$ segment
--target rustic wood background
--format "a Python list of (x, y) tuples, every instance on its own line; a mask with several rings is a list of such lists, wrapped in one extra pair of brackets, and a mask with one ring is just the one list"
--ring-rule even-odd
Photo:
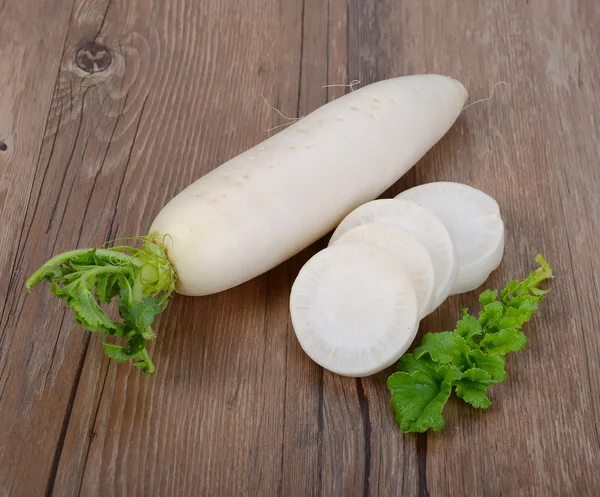
[[(600, 324), (598, 275), (600, 271), (600, 2), (591, 0), (207, 0), (0, 0), (0, 496), (243, 496), (372, 496), (600, 496)], [(395, 427), (383, 374), (360, 380), (338, 377), (320, 369), (303, 354), (291, 329), (287, 304), (290, 286), (300, 267), (323, 243), (317, 244), (271, 272), (236, 289), (207, 298), (176, 297), (157, 325), (159, 335), (152, 350), (158, 369), (152, 378), (106, 360), (97, 338), (73, 324), (71, 311), (41, 288), (28, 296), (24, 290), (26, 276), (53, 254), (76, 247), (97, 246), (107, 239), (145, 233), (161, 206), (191, 181), (268, 136), (263, 130), (284, 122), (260, 98), (261, 93), (287, 116), (301, 116), (348, 90), (322, 87), (358, 79), (364, 84), (388, 77), (421, 72), (439, 72), (459, 78), (471, 91), (471, 101), (487, 97), (494, 82), (505, 81), (491, 100), (468, 108), (448, 135), (387, 194), (431, 180), (456, 180), (480, 187), (498, 199), (505, 217), (508, 237), (504, 262), (489, 284), (497, 285), (532, 270), (535, 252), (542, 251), (556, 270), (553, 291), (528, 329), (528, 348), (509, 358), (509, 381), (493, 388), (493, 407), (481, 412), (451, 401), (446, 410), (447, 429), (436, 433), (404, 436)], [(451, 299), (421, 324), (422, 332), (452, 328), (462, 307), (476, 304), (476, 292)]]

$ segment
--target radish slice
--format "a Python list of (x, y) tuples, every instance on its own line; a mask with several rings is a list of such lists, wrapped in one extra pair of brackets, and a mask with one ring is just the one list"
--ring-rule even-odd
[(375, 245), (390, 251), (399, 256), (415, 289), (419, 305), (419, 312), (420, 318), (425, 317), (432, 309), (435, 284), (433, 262), (425, 247), (412, 235), (406, 231), (396, 227), (380, 224), (364, 224), (348, 231), (341, 236), (336, 243), (366, 243)]
[(431, 258), (434, 266), (435, 289), (433, 303), (430, 308), (430, 312), (437, 308), (448, 296), (455, 282), (458, 271), (458, 257), (451, 236), (442, 222), (428, 210), (411, 201), (395, 199), (381, 199), (364, 204), (349, 214), (340, 224), (331, 237), (329, 244), (333, 244), (345, 233), (356, 226), (371, 223), (391, 225), (405, 230), (415, 237), (425, 247)]
[(332, 372), (346, 376), (365, 376), (376, 373), (393, 364), (409, 347), (417, 332), (419, 315), (416, 293), (400, 259), (390, 251), (373, 245), (353, 243), (333, 246), (319, 252), (304, 265), (292, 287), (290, 301), (291, 318), (296, 335), (304, 351), (317, 363)]
[(451, 291), (452, 295), (468, 292), (481, 286), (488, 278), (491, 272), (498, 267), (502, 259), (504, 247), (504, 224), (501, 218), (499, 205), (493, 198), (481, 191), (468, 185), (451, 182), (436, 182), (421, 185), (403, 192), (397, 198), (413, 201), (433, 212), (445, 225), (452, 237), (457, 251), (459, 262), (459, 270), (457, 279)]

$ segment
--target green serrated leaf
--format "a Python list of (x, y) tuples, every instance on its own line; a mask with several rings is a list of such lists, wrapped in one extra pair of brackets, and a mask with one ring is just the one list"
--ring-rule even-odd
[(489, 304), (495, 301), (497, 297), (498, 292), (496, 290), (492, 290), (488, 289), (481, 293), (479, 297), (479, 301), (481, 306), (484, 307), (488, 304)]
[(491, 356), (479, 350), (471, 350), (469, 353), (469, 359), (473, 367), (484, 370), (489, 374), (491, 379), (500, 382), (506, 380), (505, 364), (506, 362), (504, 356)]
[(110, 319), (97, 303), (92, 291), (92, 285), (87, 279), (79, 278), (59, 289), (58, 285), (54, 286), (53, 293), (58, 296), (64, 298), (68, 305), (73, 309), (76, 322), (91, 331), (98, 332), (105, 332), (111, 335), (118, 335), (123, 333), (124, 326)]
[(496, 325), (498, 329), (515, 328), (519, 328), (524, 322), (522, 318), (522, 314), (519, 312), (514, 315), (510, 315), (511, 307), (506, 310), (504, 317), (500, 318)]
[(467, 356), (470, 349), (464, 338), (452, 332), (442, 332), (438, 333), (429, 333), (424, 336), (421, 345), (414, 350), (414, 355), (416, 359), (420, 359), (423, 355), (428, 354), (435, 363), (442, 364), (451, 364), (457, 367), (461, 371), (469, 367)]
[(512, 294), (517, 288), (519, 284), (520, 283), (516, 280), (511, 280), (502, 291), (501, 294), (501, 300), (506, 306), (506, 302), (510, 300)]
[(524, 333), (514, 328), (509, 328), (507, 329), (503, 329), (495, 333), (489, 333), (481, 340), (480, 345), (485, 352), (491, 355), (504, 355), (510, 352), (521, 350), (527, 344), (527, 339)]
[(147, 375), (151, 374), (155, 371), (155, 367), (149, 356), (145, 347), (141, 350), (133, 357), (137, 361), (133, 362), (133, 366), (142, 371)]
[(69, 258), (68, 265), (76, 269), (79, 266), (83, 266), (87, 268), (97, 266), (95, 257), (96, 249), (91, 249), (87, 251), (74, 256)]
[(482, 369), (473, 368), (466, 371), (461, 378), (455, 382), (455, 391), (457, 396), (474, 407), (477, 408), (486, 408), (490, 406), (491, 402), (487, 395), (487, 389), (498, 381), (492, 380), (489, 373)]
[(155, 316), (161, 313), (164, 309), (164, 305), (160, 303), (157, 298), (147, 296), (140, 299), (129, 303), (127, 297), (119, 300), (118, 307), (127, 327), (141, 334), (147, 333), (153, 337), (152, 329), (148, 330), (154, 320)]
[(543, 290), (535, 287), (530, 289), (531, 293), (536, 296), (543, 296), (550, 292), (548, 291), (550, 290)]
[(129, 357), (133, 357), (141, 351), (146, 348), (146, 342), (145, 338), (141, 335), (136, 334), (129, 338), (127, 344), (125, 348), (125, 352)]
[[(143, 370), (147, 374), (151, 374), (155, 369), (146, 349), (146, 342), (155, 337), (151, 324), (158, 313), (165, 309), (169, 297), (175, 288), (176, 276), (175, 271), (167, 256), (165, 247), (155, 244), (156, 233), (140, 238), (144, 243), (140, 249), (128, 246), (108, 249), (82, 249), (62, 253), (49, 260), (26, 280), (26, 287), (28, 291), (43, 280), (50, 280), (52, 293), (65, 301), (73, 309), (75, 321), (91, 331), (127, 338), (127, 345), (121, 345), (104, 343), (103, 347), (107, 355), (120, 362), (132, 359), (136, 368)], [(98, 301), (109, 304), (118, 295), (118, 306), (123, 322), (113, 321), (100, 306)]]
[(131, 356), (125, 352), (125, 347), (112, 344), (106, 342), (102, 342), (102, 346), (106, 355), (112, 359), (119, 363), (123, 363), (131, 360)]
[(120, 275), (113, 273), (107, 273), (99, 276), (96, 281), (95, 292), (96, 296), (101, 302), (110, 303), (114, 297), (118, 295), (120, 291), (119, 282)]
[(522, 348), (527, 340), (519, 328), (530, 319), (548, 291), (537, 288), (540, 282), (552, 277), (551, 270), (541, 256), (537, 260), (543, 266), (532, 272), (523, 282), (511, 281), (501, 293), (498, 301), (498, 292), (489, 289), (480, 295), (481, 311), (478, 319), (468, 314), (466, 308), (454, 332), (430, 333), (425, 335), (421, 344), (412, 354), (405, 355), (398, 363), (399, 372), (389, 377), (388, 386), (392, 394), (392, 407), (396, 414), (396, 421), (404, 432), (416, 431), (421, 432), (429, 428), (440, 429), (444, 424), (442, 409), (454, 385), (458, 397), (477, 408), (487, 408), (491, 403), (487, 395), (488, 386), (506, 379), (505, 364), (505, 354)]
[(495, 301), (485, 305), (480, 313), (479, 318), (480, 325), (484, 328), (489, 327), (501, 318), (503, 314), (505, 309), (503, 304), (499, 301)]
[(456, 333), (467, 341), (469, 341), (476, 337), (480, 336), (483, 332), (482, 326), (477, 319), (473, 316), (469, 315), (467, 310), (463, 308), (463, 315), (462, 319), (457, 322)]
[(436, 378), (422, 370), (410, 374), (402, 372), (398, 372), (391, 375), (388, 380), (387, 385), (392, 395), (392, 407), (396, 413), (396, 421), (404, 433), (414, 432), (422, 433), (429, 429), (440, 430), (446, 425), (442, 414), (444, 406), (450, 396), (453, 384), (462, 374), (457, 368), (445, 366), (438, 371), (443, 379)]
[(428, 355), (422, 357), (418, 359), (412, 354), (406, 354), (401, 357), (397, 365), (397, 371), (404, 372), (410, 374), (419, 371), (423, 372), (435, 378), (438, 378), (441, 382), (443, 379), (443, 375), (439, 377), (439, 365), (432, 360)]

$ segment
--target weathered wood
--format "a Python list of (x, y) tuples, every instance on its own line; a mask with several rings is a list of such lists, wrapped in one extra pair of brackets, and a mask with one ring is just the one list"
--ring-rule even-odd
[[(586, 0), (492, 1), (294, 0), (203, 1), (83, 0), (52, 2), (0, 0), (0, 267), (4, 275), (0, 289), (0, 495), (435, 495), (598, 495), (600, 444), (600, 318), (598, 314), (600, 230), (600, 95), (600, 4)], [(402, 436), (394, 423), (383, 373), (360, 380), (339, 377), (322, 370), (305, 356), (293, 334), (287, 306), (290, 286), (303, 263), (325, 244), (325, 239), (262, 277), (223, 294), (197, 299), (176, 296), (157, 324), (158, 337), (152, 351), (158, 370), (152, 378), (106, 360), (97, 339), (73, 324), (71, 312), (40, 288), (27, 296), (22, 288), (27, 275), (49, 256), (69, 248), (98, 245), (110, 238), (143, 234), (162, 205), (193, 180), (269, 135), (263, 131), (286, 122), (262, 102), (261, 95), (288, 116), (301, 116), (349, 90), (339, 86), (357, 78), (363, 85), (389, 76), (438, 71), (461, 79), (471, 91), (471, 101), (488, 97), (493, 84), (503, 80), (492, 100), (469, 107), (446, 137), (385, 196), (419, 183), (444, 179), (467, 182), (497, 197), (507, 224), (506, 258), (489, 282), (496, 286), (530, 271), (536, 251), (544, 252), (558, 275), (539, 315), (526, 327), (530, 342), (524, 351), (509, 357), (509, 381), (492, 389), (493, 407), (480, 412), (452, 400), (446, 408), (447, 429), (426, 435)], [(421, 323), (421, 333), (452, 328), (462, 307), (476, 306), (476, 291), (451, 299)]]

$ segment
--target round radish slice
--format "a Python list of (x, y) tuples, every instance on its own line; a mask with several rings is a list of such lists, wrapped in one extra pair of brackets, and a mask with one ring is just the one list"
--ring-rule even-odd
[(451, 291), (453, 295), (470, 291), (480, 287), (488, 278), (491, 272), (499, 266), (503, 255), (504, 245), (504, 224), (501, 218), (499, 205), (492, 197), (477, 189), (464, 184), (449, 182), (434, 182), (412, 188), (400, 194), (397, 198), (413, 201), (433, 212), (445, 224), (453, 239), (459, 259), (459, 270), (457, 279)]
[(357, 226), (371, 223), (391, 225), (405, 230), (415, 237), (426, 249), (430, 256), (434, 266), (434, 274), (435, 286), (433, 303), (430, 309), (432, 311), (439, 307), (448, 296), (455, 282), (458, 271), (458, 258), (451, 236), (442, 222), (428, 210), (411, 201), (395, 199), (381, 199), (366, 203), (351, 212), (340, 224), (331, 237), (329, 245), (335, 243), (344, 233)]
[(429, 254), (423, 245), (411, 234), (397, 227), (380, 224), (364, 224), (348, 231), (339, 238), (336, 243), (366, 243), (375, 245), (388, 250), (399, 256), (415, 289), (419, 305), (419, 312), (420, 318), (425, 317), (432, 309), (435, 283), (433, 263)]
[(304, 351), (317, 363), (332, 372), (347, 376), (365, 376), (376, 373), (393, 364), (407, 349), (415, 337), (418, 327), (419, 314), (416, 293), (400, 259), (390, 251), (373, 245), (356, 243), (335, 245), (319, 252), (304, 265), (293, 285), (290, 298), (291, 318), (296, 335)]

